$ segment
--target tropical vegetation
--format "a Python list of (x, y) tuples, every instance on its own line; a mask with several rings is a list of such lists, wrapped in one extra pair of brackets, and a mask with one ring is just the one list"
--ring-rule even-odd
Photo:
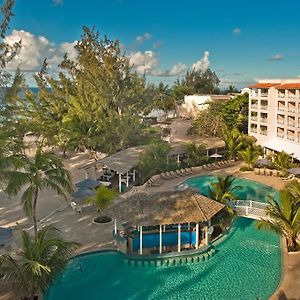
[(257, 222), (257, 228), (275, 232), (281, 235), (285, 239), (288, 251), (296, 251), (300, 250), (300, 244), (299, 240), (300, 234), (300, 198), (291, 193), (290, 191), (298, 188), (298, 184), (292, 183), (289, 187), (289, 189), (280, 190), (279, 195), (279, 199), (270, 198), (266, 209), (266, 213), (268, 218)]
[(251, 145), (245, 149), (238, 152), (239, 156), (246, 164), (248, 170), (252, 170), (261, 153), (257, 148)]
[(205, 164), (209, 159), (209, 158), (206, 153), (205, 146), (202, 144), (191, 143), (193, 142), (186, 144), (187, 151), (188, 157), (188, 165), (191, 166), (197, 166)]
[(104, 209), (114, 200), (117, 195), (117, 192), (110, 188), (104, 187), (106, 186), (101, 185), (100, 187), (96, 189), (96, 193), (95, 196), (91, 197), (89, 197), (84, 201), (88, 204), (92, 204), (96, 206), (97, 207), (97, 211), (99, 212)]
[(273, 162), (274, 166), (281, 170), (282, 174), (285, 175), (287, 174), (287, 169), (293, 167), (293, 160), (292, 156), (285, 152), (286, 151), (282, 151), (278, 153), (277, 152), (274, 156), (273, 154)]
[(38, 228), (37, 213), (36, 211), (39, 197), (39, 193), (43, 190), (48, 189), (52, 190), (59, 195), (62, 195), (66, 200), (67, 193), (72, 191), (71, 175), (69, 171), (65, 169), (62, 160), (53, 153), (44, 151), (39, 147), (33, 157), (22, 154), (11, 155), (0, 160), (2, 167), (0, 171), (0, 179), (5, 185), (4, 191), (9, 195), (16, 195), (20, 193), (24, 212), (33, 222), (35, 236), (37, 234)]
[(36, 236), (32, 237), (27, 231), (22, 230), (21, 235), (22, 244), (21, 251), (14, 255), (0, 255), (0, 272), (4, 281), (11, 286), (16, 295), (23, 300), (36, 300), (39, 295), (46, 292), (50, 286), (52, 284), (65, 268), (67, 264), (78, 244), (66, 241), (61, 238), (57, 229), (50, 225), (47, 225), (37, 232)]

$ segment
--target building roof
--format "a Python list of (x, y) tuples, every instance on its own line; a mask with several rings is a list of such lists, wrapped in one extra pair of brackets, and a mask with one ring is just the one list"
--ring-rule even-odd
[(300, 83), (285, 83), (287, 84), (283, 84), (275, 86), (276, 89), (300, 89)]
[(95, 162), (88, 164), (84, 166), (84, 169), (88, 169), (94, 166), (98, 166), (105, 167), (114, 171), (120, 174), (124, 174), (132, 169), (137, 166), (139, 162), (140, 154), (143, 153), (147, 146), (137, 146), (139, 147), (134, 147), (128, 148), (106, 157), (98, 160)]
[(225, 207), (225, 205), (201, 195), (191, 191), (184, 191), (182, 192), (165, 192), (148, 195), (150, 194), (142, 193), (136, 194), (129, 198), (108, 208), (104, 212), (105, 214), (117, 219), (122, 220), (126, 215), (127, 222), (138, 225), (146, 226), (150, 226), (168, 224), (180, 224), (190, 222), (203, 222), (207, 221), (215, 215)]
[(264, 89), (265, 87), (265, 89), (275, 86), (277, 86), (281, 83), (279, 82), (275, 83), (257, 83), (249, 86), (249, 88), (255, 88)]
[(284, 151), (289, 154), (296, 158), (296, 159), (300, 160), (300, 148), (299, 144), (293, 143), (282, 139), (276, 138), (269, 140), (262, 144), (265, 147), (279, 152)]

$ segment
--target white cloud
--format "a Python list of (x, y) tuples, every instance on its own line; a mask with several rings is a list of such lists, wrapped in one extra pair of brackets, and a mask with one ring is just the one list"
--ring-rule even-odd
[(158, 60), (156, 55), (154, 51), (149, 50), (144, 52), (139, 51), (134, 53), (131, 53), (129, 56), (130, 62), (133, 67), (138, 73), (142, 74), (146, 72), (150, 72), (151, 73), (158, 65)]
[(210, 63), (209, 58), (210, 53), (207, 51), (205, 51), (203, 57), (192, 65), (192, 69), (193, 69), (197, 71), (201, 70), (202, 71), (206, 71), (209, 67)]
[(279, 54), (277, 54), (272, 57), (267, 60), (274, 61), (282, 61), (283, 59), (283, 55)]
[(187, 66), (185, 64), (179, 63), (178, 64), (174, 64), (170, 70), (156, 70), (152, 71), (152, 75), (155, 76), (160, 76), (164, 77), (173, 76), (178, 76), (185, 72), (187, 70)]
[(63, 5), (64, 0), (52, 0), (52, 4), (55, 6), (59, 6)]
[(236, 28), (231, 32), (236, 35), (240, 35), (242, 32), (243, 31), (239, 28)]
[(67, 53), (71, 59), (76, 59), (76, 51), (74, 47), (77, 42), (69, 43), (66, 42), (59, 45), (57, 45), (46, 38), (42, 36), (37, 36), (29, 32), (22, 30), (13, 30), (12, 34), (5, 38), (5, 42), (11, 45), (21, 40), (22, 45), (20, 50), (11, 62), (7, 66), (7, 70), (15, 70), (19, 66), (23, 72), (34, 72), (40, 69), (45, 58), (47, 58), (50, 68), (56, 68), (58, 64), (62, 61), (64, 54)]
[(140, 44), (141, 44), (148, 40), (152, 38), (152, 35), (149, 33), (144, 33), (143, 35), (139, 36), (136, 37), (136, 42)]

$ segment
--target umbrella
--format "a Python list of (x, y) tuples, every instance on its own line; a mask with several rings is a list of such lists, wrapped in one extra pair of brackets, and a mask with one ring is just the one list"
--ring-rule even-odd
[(298, 168), (291, 168), (287, 170), (289, 173), (296, 175), (300, 175), (300, 167), (296, 167)]
[(75, 199), (76, 204), (77, 203), (81, 203), (79, 202), (83, 203), (84, 200), (88, 197), (94, 196), (95, 195), (95, 191), (88, 189), (80, 189), (76, 191), (77, 192), (72, 193), (72, 195)]
[(272, 165), (272, 162), (266, 158), (261, 159), (257, 160), (256, 164), (259, 166), (263, 167), (265, 167), (263, 166), (268, 167)]
[(100, 182), (96, 180), (92, 179), (90, 179), (88, 178), (76, 183), (75, 186), (79, 189), (90, 189), (95, 188), (99, 186), (100, 186)]

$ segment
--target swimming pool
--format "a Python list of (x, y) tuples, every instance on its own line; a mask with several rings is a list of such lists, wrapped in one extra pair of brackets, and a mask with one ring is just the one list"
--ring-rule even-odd
[[(268, 196), (274, 197), (276, 200), (278, 197), (278, 192), (274, 189), (270, 187), (260, 183), (250, 180), (236, 177), (233, 186), (239, 186), (242, 188), (237, 189), (233, 192), (237, 199), (244, 200), (253, 200), (261, 202), (265, 202)], [(207, 176), (200, 176), (194, 177), (187, 179), (184, 183), (191, 187), (196, 189), (202, 194), (209, 197), (209, 187), (212, 182), (217, 182), (217, 177), (209, 175)]]
[[(215, 245), (216, 253), (212, 259), (181, 265), (156, 267), (152, 266), (130, 266), (126, 263), (124, 254), (113, 252), (99, 252), (76, 257), (72, 260), (64, 273), (50, 289), (46, 299), (51, 300), (76, 300), (87, 299), (91, 300), (108, 299), (155, 299), (159, 300), (170, 299), (203, 299), (207, 300), (230, 299), (252, 299), (267, 299), (276, 289), (281, 277), (281, 250), (278, 236), (272, 233), (257, 230), (254, 221), (244, 218), (237, 218), (231, 229), (229, 237), (222, 242)], [(276, 196), (276, 191), (263, 185), (243, 179), (236, 182), (244, 187), (246, 191), (250, 191), (251, 199), (264, 201), (267, 194), (271, 193)], [(216, 180), (213, 176), (190, 178), (187, 182), (195, 187), (198, 186), (204, 195), (205, 187), (209, 181)]]

